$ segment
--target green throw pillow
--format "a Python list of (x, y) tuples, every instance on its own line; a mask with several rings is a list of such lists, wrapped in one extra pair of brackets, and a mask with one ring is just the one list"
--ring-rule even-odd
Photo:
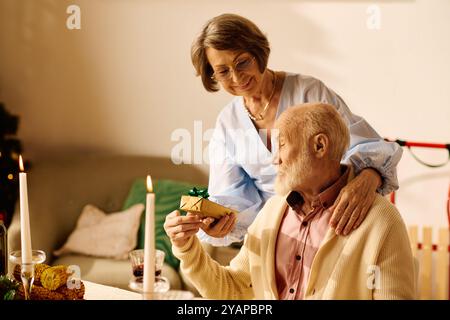
[[(153, 180), (153, 186), (155, 197), (155, 247), (165, 252), (165, 262), (178, 270), (179, 265), (179, 261), (172, 253), (170, 240), (163, 227), (166, 215), (175, 210), (179, 209), (180, 199), (182, 195), (187, 195), (190, 189), (194, 187), (205, 187), (183, 182), (168, 180)], [(146, 204), (146, 186), (144, 177), (135, 180), (122, 208), (124, 210), (138, 203)], [(141, 249), (144, 248), (145, 236), (145, 210), (142, 216), (138, 234), (138, 244), (137, 248)]]

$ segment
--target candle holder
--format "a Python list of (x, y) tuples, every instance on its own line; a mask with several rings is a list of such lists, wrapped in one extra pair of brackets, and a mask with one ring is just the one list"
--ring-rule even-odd
[(34, 280), (34, 265), (36, 264), (43, 263), (46, 259), (46, 255), (44, 251), (40, 250), (32, 250), (32, 262), (27, 264), (22, 263), (22, 254), (21, 250), (11, 251), (9, 258), (10, 262), (16, 265), (21, 265), (21, 276), (24, 292), (25, 300), (30, 300), (32, 288)]
[[(164, 293), (169, 291), (170, 287), (169, 280), (165, 277), (160, 276), (156, 276), (155, 279), (153, 292), (148, 293), (150, 294), (159, 293)], [(129, 283), (129, 288), (139, 293), (146, 294), (143, 290), (143, 281), (142, 277), (137, 277), (139, 278), (132, 278)]]
[(131, 279), (129, 283), (129, 288), (136, 292), (141, 294), (143, 300), (189, 300), (194, 298), (194, 294), (192, 292), (183, 290), (170, 290), (169, 291), (170, 287), (168, 279), (164, 277), (159, 276), (155, 278), (154, 291), (149, 293), (143, 291), (143, 283), (142, 279), (136, 278)]

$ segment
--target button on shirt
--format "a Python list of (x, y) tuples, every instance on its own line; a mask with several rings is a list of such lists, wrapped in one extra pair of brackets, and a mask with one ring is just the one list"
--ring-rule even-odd
[(286, 199), (289, 205), (287, 207), (281, 222), (276, 244), (275, 259), (275, 273), (279, 299), (286, 300), (303, 299), (304, 297), (311, 266), (316, 253), (327, 231), (331, 214), (327, 209), (334, 203), (340, 191), (347, 183), (349, 171), (349, 167), (343, 166), (344, 172), (336, 182), (318, 195), (311, 203), (312, 208), (310, 212), (304, 213), (301, 208), (304, 201), (302, 195), (298, 192), (292, 191)]

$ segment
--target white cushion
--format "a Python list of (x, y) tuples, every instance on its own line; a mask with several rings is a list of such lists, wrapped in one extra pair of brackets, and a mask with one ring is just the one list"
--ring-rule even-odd
[(137, 243), (137, 234), (139, 227), (141, 215), (144, 209), (144, 204), (137, 204), (124, 211), (107, 214), (98, 208), (92, 205), (86, 205), (78, 219), (75, 230), (71, 233), (66, 242), (59, 250), (54, 251), (54, 255), (58, 256), (70, 253), (76, 253), (99, 257), (119, 259), (128, 259), (128, 253), (136, 247)]

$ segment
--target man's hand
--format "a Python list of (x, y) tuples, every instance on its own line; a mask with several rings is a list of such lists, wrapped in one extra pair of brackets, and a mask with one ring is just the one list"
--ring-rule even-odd
[(334, 204), (329, 209), (332, 213), (332, 217), (329, 224), (334, 228), (337, 235), (346, 235), (359, 226), (365, 218), (375, 199), (376, 193), (376, 189), (381, 186), (382, 181), (380, 176), (376, 170), (368, 168), (361, 171), (359, 175), (357, 176), (341, 190)]
[(232, 213), (232, 214), (223, 216), (219, 219), (215, 219), (211, 217), (204, 218), (201, 227), (202, 230), (209, 235), (216, 238), (222, 238), (232, 231), (235, 225), (236, 221), (236, 215)]
[(194, 213), (188, 212), (186, 216), (181, 216), (179, 211), (175, 210), (166, 216), (164, 227), (165, 231), (169, 237), (171, 241), (174, 246), (181, 247), (185, 245), (191, 237), (195, 235), (198, 231), (202, 223), (202, 221), (199, 216)]

